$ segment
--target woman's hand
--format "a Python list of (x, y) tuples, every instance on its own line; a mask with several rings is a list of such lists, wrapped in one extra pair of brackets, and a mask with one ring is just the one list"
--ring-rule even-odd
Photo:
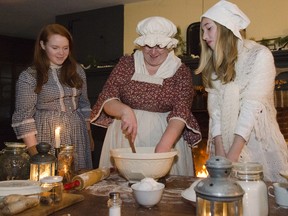
[(216, 156), (219, 156), (226, 157), (226, 155), (222, 140), (222, 136), (221, 135), (217, 135), (219, 136), (214, 137), (215, 153)]
[(95, 145), (94, 140), (92, 135), (91, 130), (88, 130), (89, 137), (90, 143), (90, 147), (91, 151), (94, 151), (95, 147)]
[(24, 143), (26, 144), (28, 153), (30, 156), (31, 157), (36, 154), (38, 153), (37, 148), (36, 150), (37, 140), (35, 135), (29, 135), (31, 136), (27, 136), (23, 138)]
[(132, 141), (130, 142), (134, 142), (137, 134), (137, 120), (134, 112), (133, 109), (116, 99), (114, 99), (109, 101), (104, 104), (104, 111), (109, 115), (121, 120), (121, 128), (126, 137)]
[(121, 128), (124, 135), (134, 143), (135, 139), (136, 139), (137, 131), (137, 120), (134, 112), (131, 108), (127, 106), (123, 111), (121, 118)]
[(215, 155), (218, 156), (226, 157), (228, 159), (233, 162), (238, 162), (238, 159), (243, 148), (246, 142), (242, 137), (236, 134), (235, 133), (234, 141), (228, 152), (229, 153), (225, 153), (224, 146), (223, 147), (222, 139), (221, 135), (217, 136), (214, 138), (215, 150)]
[(239, 157), (242, 150), (246, 142), (242, 136), (235, 134), (233, 145), (231, 146), (228, 153), (227, 154), (227, 158), (233, 162), (238, 162)]
[(173, 146), (178, 140), (181, 135), (184, 128), (185, 127), (185, 123), (183, 121), (176, 119), (171, 119), (169, 122), (167, 127), (163, 135), (162, 136), (160, 141), (157, 145), (155, 149), (155, 152), (159, 153), (160, 152), (169, 152)]
[(156, 146), (155, 151), (156, 152), (158, 153), (163, 152), (169, 152), (171, 150), (171, 146), (170, 148), (169, 146), (162, 143), (160, 143)]
[(86, 122), (87, 129), (89, 137), (90, 145), (90, 150), (93, 151), (94, 151), (94, 148), (95, 146), (93, 137), (90, 125), (90, 124), (89, 120), (88, 122)]

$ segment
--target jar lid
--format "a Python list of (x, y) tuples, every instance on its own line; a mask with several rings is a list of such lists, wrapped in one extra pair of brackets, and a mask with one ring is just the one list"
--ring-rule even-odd
[(64, 146), (62, 144), (61, 149), (69, 150), (73, 150), (75, 148), (73, 147), (75, 146), (71, 145)]
[(244, 163), (233, 163), (233, 168), (232, 168), (233, 170), (238, 172), (239, 173), (244, 173), (242, 174), (247, 173), (245, 174), (254, 173), (258, 173), (263, 172), (263, 167), (260, 163), (254, 162), (246, 162)]
[(46, 176), (48, 177), (41, 178), (40, 181), (42, 183), (53, 183), (62, 182), (63, 178), (62, 176)]
[(6, 147), (15, 148), (26, 148), (26, 145), (24, 143), (16, 142), (5, 142), (4, 145), (5, 143)]
[(118, 192), (110, 192), (109, 194), (109, 198), (114, 200), (120, 198), (120, 193)]

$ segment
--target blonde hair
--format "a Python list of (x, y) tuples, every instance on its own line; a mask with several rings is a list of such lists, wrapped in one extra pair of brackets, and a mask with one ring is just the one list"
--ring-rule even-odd
[(235, 64), (237, 60), (238, 51), (237, 48), (237, 43), (238, 39), (232, 32), (232, 31), (223, 26), (216, 22), (217, 30), (217, 38), (214, 51), (210, 49), (206, 43), (203, 39), (203, 31), (200, 31), (201, 53), (199, 65), (195, 72), (197, 74), (202, 73), (203, 83), (205, 87), (213, 88), (212, 81), (212, 75), (215, 71), (216, 76), (216, 80), (220, 80), (224, 84), (228, 83), (234, 80), (235, 76)]

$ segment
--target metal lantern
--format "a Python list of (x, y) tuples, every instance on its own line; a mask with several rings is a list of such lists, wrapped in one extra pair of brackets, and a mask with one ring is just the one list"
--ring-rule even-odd
[(230, 173), (232, 169), (232, 163), (227, 158), (216, 156), (211, 158), (207, 161), (206, 165), (207, 171), (208, 169), (209, 176), (198, 183), (195, 188), (196, 196), (196, 204), (197, 216), (209, 216), (207, 215), (216, 216), (243, 216), (243, 207), (242, 200), (244, 193), (244, 191), (238, 183), (231, 178), (229, 178)]
[(42, 178), (48, 176), (53, 176), (55, 175), (55, 171), (56, 157), (49, 153), (50, 148), (51, 148), (50, 144), (42, 142), (36, 146), (38, 153), (30, 158), (30, 180), (38, 181)]

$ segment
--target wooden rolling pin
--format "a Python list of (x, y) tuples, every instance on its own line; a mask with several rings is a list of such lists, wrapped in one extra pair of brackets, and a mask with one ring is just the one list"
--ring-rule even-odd
[(72, 182), (70, 183), (64, 184), (64, 189), (67, 190), (73, 189), (80, 190), (81, 190), (98, 182), (106, 178), (110, 175), (110, 169), (108, 168), (99, 168), (92, 170), (75, 176), (72, 178)]

